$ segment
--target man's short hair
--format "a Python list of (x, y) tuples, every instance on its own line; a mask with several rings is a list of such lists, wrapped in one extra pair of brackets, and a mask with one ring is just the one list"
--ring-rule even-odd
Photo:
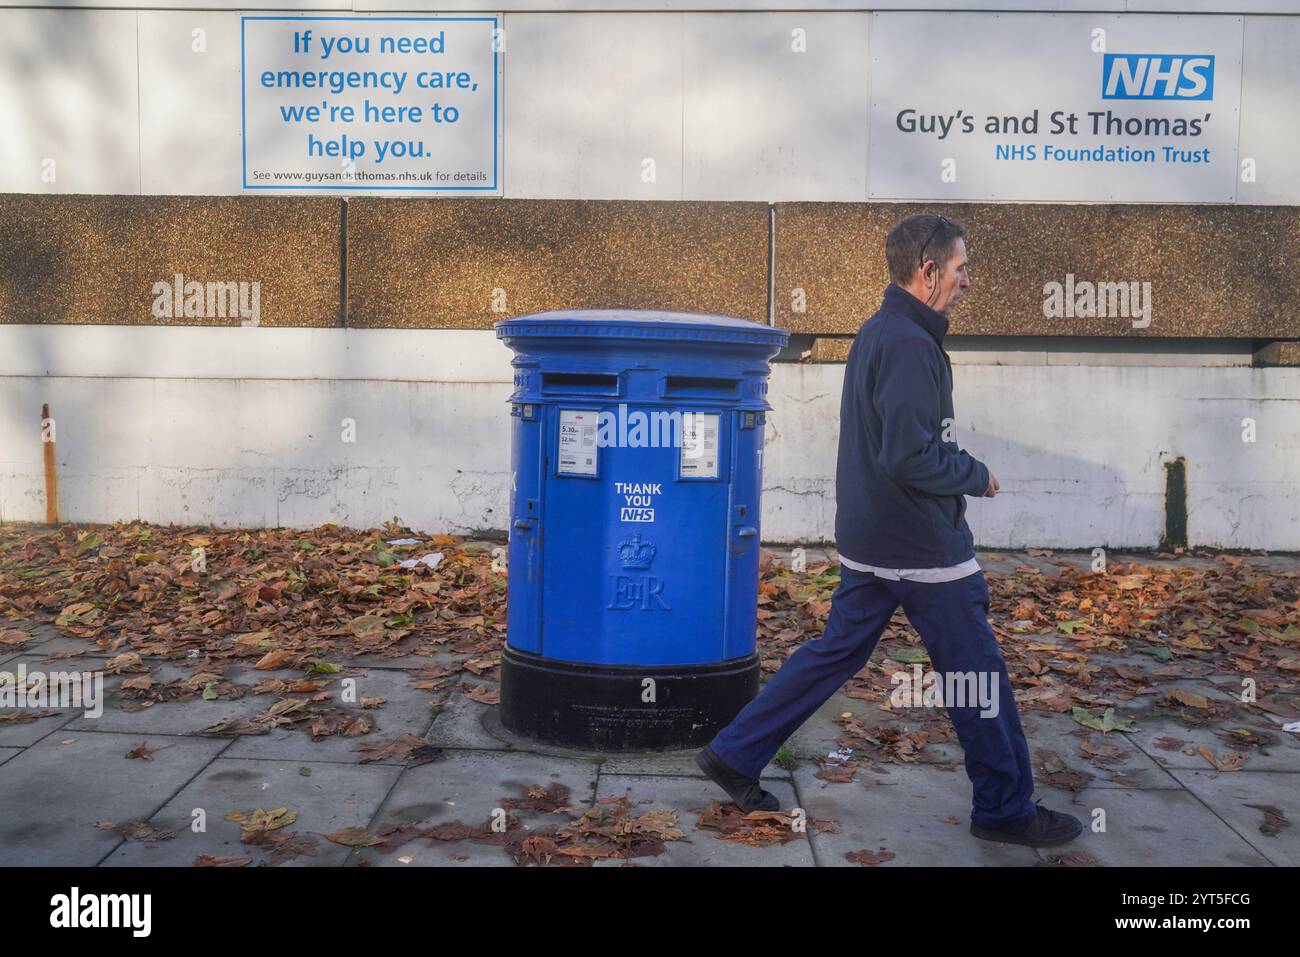
[(955, 240), (966, 236), (965, 227), (960, 223), (936, 214), (917, 214), (901, 220), (890, 229), (886, 239), (886, 257), (891, 281), (899, 285), (906, 285), (926, 259), (933, 259), (941, 269), (952, 255)]

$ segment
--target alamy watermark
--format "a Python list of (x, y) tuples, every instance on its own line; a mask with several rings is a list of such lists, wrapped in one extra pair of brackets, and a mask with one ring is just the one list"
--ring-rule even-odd
[(24, 663), (19, 663), (16, 672), (0, 671), (0, 708), (56, 708), (83, 709), (87, 718), (98, 718), (103, 713), (103, 672), (53, 672), (29, 671)]
[(1076, 281), (1073, 273), (1068, 273), (1064, 283), (1050, 281), (1043, 286), (1043, 316), (1048, 319), (1071, 318), (1132, 318), (1132, 328), (1147, 328), (1152, 320), (1151, 283), (1134, 281), (1106, 282)]
[(626, 403), (619, 403), (616, 413), (607, 409), (598, 411), (596, 425), (596, 446), (601, 447), (681, 447), (686, 457), (700, 457), (718, 430), (718, 414), (674, 410), (628, 411)]
[(83, 893), (74, 885), (67, 894), (56, 894), (51, 899), (50, 927), (65, 929), (92, 928), (129, 928), (135, 938), (148, 937), (151, 932), (151, 895), (138, 893), (108, 894)]
[(892, 685), (896, 685), (890, 696), (890, 703), (895, 708), (918, 707), (980, 707), (980, 717), (996, 717), (999, 712), (999, 682), (997, 673), (987, 671), (938, 673), (934, 671), (923, 672), (921, 665), (913, 665), (911, 671), (897, 671), (890, 675)]
[(186, 280), (182, 273), (176, 273), (172, 281), (162, 280), (154, 283), (151, 291), (153, 296), (152, 315), (159, 319), (186, 318), (240, 318), (243, 325), (256, 326), (260, 324), (260, 282), (210, 281)]

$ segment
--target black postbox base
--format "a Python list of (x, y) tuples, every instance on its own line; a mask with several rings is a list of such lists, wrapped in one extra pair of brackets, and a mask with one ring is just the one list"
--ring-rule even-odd
[(716, 664), (647, 667), (607, 666), (559, 661), (512, 649), (507, 645), (502, 658), (500, 709), (501, 724), (511, 732), (538, 741), (563, 746), (604, 751), (664, 750), (704, 746), (757, 694), (759, 687), (759, 662), (757, 654)]

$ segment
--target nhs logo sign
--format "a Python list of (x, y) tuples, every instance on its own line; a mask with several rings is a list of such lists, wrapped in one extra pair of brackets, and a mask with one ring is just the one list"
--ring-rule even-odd
[(1188, 101), (1213, 99), (1214, 73), (1214, 55), (1131, 54), (1105, 54), (1103, 64), (1102, 99), (1170, 100)]

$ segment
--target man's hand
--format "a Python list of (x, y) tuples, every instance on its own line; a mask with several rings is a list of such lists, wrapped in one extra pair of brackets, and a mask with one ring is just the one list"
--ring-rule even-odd
[(988, 487), (984, 495), (986, 497), (994, 497), (1000, 488), (1000, 486), (996, 477), (990, 468), (989, 473), (989, 482)]

